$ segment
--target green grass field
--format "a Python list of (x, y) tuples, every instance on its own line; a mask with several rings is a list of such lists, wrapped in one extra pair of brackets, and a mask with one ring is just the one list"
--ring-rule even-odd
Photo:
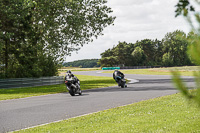
[[(180, 75), (185, 76), (193, 76), (194, 72), (199, 71), (200, 69), (200, 67), (196, 66), (187, 66), (183, 67), (173, 67), (161, 68), (157, 68), (143, 69), (139, 69), (123, 70), (119, 70), (125, 74), (138, 74), (153, 75), (172, 75), (171, 71), (179, 71)], [(106, 71), (103, 73), (113, 73), (113, 71)]]
[[(0, 100), (4, 100), (22, 98), (35, 96), (44, 95), (58, 93), (68, 92), (67, 91), (65, 84), (60, 84), (62, 85), (55, 85), (36, 87), (16, 88), (10, 89), (0, 89)], [(83, 90), (96, 88), (100, 88), (112, 86), (117, 85), (115, 81), (110, 77), (102, 77), (92, 76), (76, 75), (79, 79), (81, 82), (81, 89)]]
[(145, 132), (152, 133), (173, 133), (177, 132), (184, 133), (196, 133), (200, 132), (200, 109), (193, 103), (188, 101), (179, 94), (173, 94), (175, 95), (170, 95), (136, 103), (127, 106), (119, 107), (115, 108), (84, 116), (73, 118), (59, 122), (49, 124), (32, 128), (25, 130), (18, 131), (15, 133), (41, 133), (39, 132), (46, 133), (105, 133), (128, 133), (132, 132), (139, 133), (147, 133)]

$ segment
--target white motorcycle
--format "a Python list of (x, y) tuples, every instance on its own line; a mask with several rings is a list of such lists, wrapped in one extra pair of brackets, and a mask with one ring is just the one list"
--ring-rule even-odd
[(83, 95), (82, 94), (82, 92), (80, 88), (80, 82), (78, 81), (77, 83), (76, 80), (74, 77), (66, 77), (65, 82), (67, 88), (71, 96), (75, 96), (75, 94)]

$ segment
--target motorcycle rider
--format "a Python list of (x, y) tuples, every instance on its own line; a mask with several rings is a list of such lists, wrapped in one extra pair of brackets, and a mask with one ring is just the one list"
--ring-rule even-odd
[[(80, 87), (80, 82), (78, 78), (73, 74), (72, 73), (69, 69), (66, 73), (65, 78), (65, 82), (67, 78), (74, 78), (75, 82), (74, 84), (81, 90)], [(67, 86), (67, 85), (66, 84), (66, 86)]]
[[(113, 74), (113, 78), (118, 84), (118, 86), (120, 86), (120, 82), (118, 82), (122, 79), (124, 79), (124, 74), (118, 70), (116, 68)], [(124, 86), (127, 87), (127, 85)]]

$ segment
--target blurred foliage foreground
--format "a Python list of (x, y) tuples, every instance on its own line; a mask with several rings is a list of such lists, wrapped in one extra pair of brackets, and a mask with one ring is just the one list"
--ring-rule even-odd
[[(187, 51), (190, 56), (191, 60), (197, 65), (199, 66), (200, 64), (200, 13), (194, 9), (200, 6), (200, 2), (196, 0), (185, 0), (183, 1), (179, 1), (176, 6), (177, 8), (175, 12), (176, 12), (176, 16), (182, 15), (183, 16), (184, 16), (190, 25), (194, 34), (190, 40), (189, 41), (189, 46)], [(186, 97), (190, 99), (196, 101), (200, 106), (200, 67), (198, 72), (194, 72), (194, 76), (196, 84), (196, 87), (197, 91), (195, 91), (195, 94), (193, 91), (189, 91), (189, 90), (186, 86), (181, 80), (180, 75), (178, 72), (172, 72), (173, 74), (173, 79), (176, 86)], [(196, 19), (193, 19), (194, 18)], [(196, 25), (197, 24), (199, 25)]]

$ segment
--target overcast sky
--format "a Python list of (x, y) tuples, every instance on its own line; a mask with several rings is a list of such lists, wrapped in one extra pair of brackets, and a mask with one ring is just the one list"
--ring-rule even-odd
[(77, 52), (73, 52), (71, 56), (66, 56), (65, 61), (67, 62), (84, 59), (91, 59), (96, 58), (100, 59), (101, 58), (100, 54), (104, 52), (104, 51), (117, 45), (119, 41), (123, 42), (124, 41), (128, 43), (134, 43), (138, 40), (147, 39), (156, 39), (156, 38), (160, 40), (164, 37), (167, 32), (172, 32), (178, 29), (183, 31), (186, 33), (190, 32), (189, 26), (183, 17), (179, 16), (180, 17), (175, 18), (175, 6), (179, 0), (120, 0), (108, 0), (107, 5), (112, 8), (113, 12), (112, 16), (113, 15), (117, 17), (114, 23), (114, 26), (110, 26), (106, 27), (103, 31), (104, 35), (99, 37), (91, 43), (85, 45)]

